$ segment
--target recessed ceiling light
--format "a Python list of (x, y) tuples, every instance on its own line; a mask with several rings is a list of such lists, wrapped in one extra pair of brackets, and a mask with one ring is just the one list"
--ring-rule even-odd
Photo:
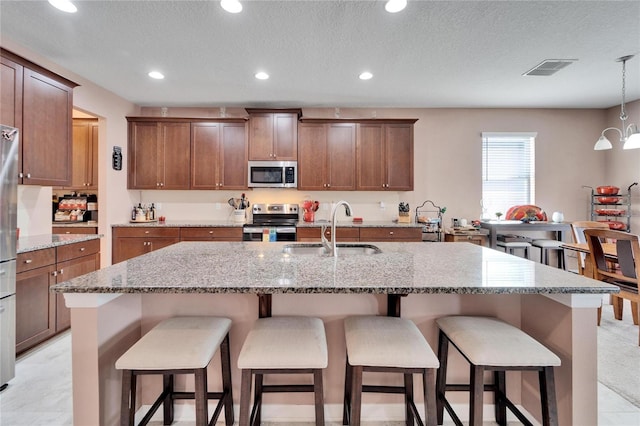
[(220, 4), (222, 8), (226, 11), (230, 13), (237, 13), (241, 12), (243, 8), (242, 5), (239, 0), (221, 0)]
[(265, 72), (259, 72), (255, 74), (255, 78), (262, 80), (265, 80), (269, 78), (269, 75)]
[(154, 79), (164, 79), (165, 77), (161, 72), (157, 71), (152, 71), (148, 73), (148, 76)]
[(362, 72), (359, 76), (360, 79), (363, 80), (368, 80), (372, 78), (373, 76), (373, 74), (369, 72)]
[(48, 0), (49, 3), (56, 8), (62, 11), (69, 13), (73, 13), (77, 12), (77, 8), (71, 1), (67, 0)]
[(385, 10), (390, 13), (395, 13), (403, 10), (407, 5), (407, 0), (388, 0), (385, 5)]

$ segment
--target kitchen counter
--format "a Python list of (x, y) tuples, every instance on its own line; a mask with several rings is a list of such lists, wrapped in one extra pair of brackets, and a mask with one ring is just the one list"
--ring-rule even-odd
[(27, 236), (19, 238), (17, 244), (17, 254), (43, 249), (55, 247), (101, 238), (104, 235), (98, 234), (43, 234), (41, 235)]
[[(354, 315), (382, 315), (390, 313), (390, 300), (395, 300), (402, 317), (414, 321), (433, 348), (437, 349), (437, 318), (446, 315), (491, 315), (519, 327), (545, 345), (560, 357), (562, 365), (556, 368), (559, 424), (597, 425), (597, 311), (603, 294), (617, 292), (616, 287), (498, 251), (466, 243), (435, 244), (415, 243), (375, 243), (383, 253), (370, 255), (345, 255), (335, 258), (312, 255), (292, 255), (281, 252), (285, 243), (182, 242), (53, 286), (53, 291), (63, 293), (72, 318), (73, 418), (76, 425), (118, 423), (121, 373), (114, 368), (115, 360), (145, 333), (162, 319), (177, 315), (211, 315), (229, 317), (233, 323), (230, 336), (232, 366), (250, 328), (259, 314), (317, 316), (324, 321), (329, 349), (329, 365), (325, 372), (325, 406), (328, 421), (339, 421), (341, 417), (345, 356), (343, 318)], [(539, 399), (536, 374), (507, 375), (511, 396), (517, 405), (539, 417)], [(285, 421), (274, 413), (288, 413), (289, 409), (274, 409), (270, 404), (290, 406), (300, 421), (313, 421), (313, 410), (306, 396), (288, 394), (265, 403), (264, 420)], [(363, 412), (375, 413), (376, 421), (392, 421), (404, 413), (403, 405), (391, 396), (382, 396), (374, 403), (364, 405)], [(140, 383), (142, 405), (151, 404), (156, 395), (157, 383), (144, 376)], [(463, 380), (468, 373), (468, 365), (458, 358), (449, 360), (451, 381)], [(238, 404), (240, 393), (240, 369), (232, 370), (234, 403)], [(458, 410), (468, 403), (467, 395), (453, 395), (452, 400)], [(263, 310), (265, 299), (269, 304), (269, 311)], [(178, 411), (184, 403), (176, 402)]]
[(95, 222), (93, 223), (81, 221), (77, 222), (54, 222), (56, 221), (52, 222), (52, 227), (59, 227), (80, 228), (97, 228), (98, 224)]
[(281, 252), (285, 243), (234, 243), (183, 242), (126, 261), (54, 286), (53, 291), (67, 293), (356, 293), (401, 294), (424, 293), (489, 294), (597, 294), (617, 292), (617, 287), (571, 274), (496, 251), (464, 244), (376, 243), (383, 253), (372, 255), (340, 255), (336, 258), (313, 255), (292, 255)]

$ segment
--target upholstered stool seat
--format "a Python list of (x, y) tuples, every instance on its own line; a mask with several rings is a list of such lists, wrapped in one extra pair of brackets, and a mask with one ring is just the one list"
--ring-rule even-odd
[(532, 246), (539, 248), (541, 252), (541, 256), (540, 261), (546, 265), (549, 265), (549, 253), (553, 250), (558, 251), (558, 268), (565, 269), (564, 260), (564, 251), (562, 247), (563, 242), (562, 241), (547, 239), (537, 239), (532, 241)]
[[(133, 425), (136, 407), (136, 376), (146, 374), (163, 374), (163, 391), (143, 419), (140, 424), (146, 424), (160, 406), (164, 404), (164, 424), (171, 424), (173, 420), (173, 399), (195, 399), (196, 413), (196, 425), (209, 425), (207, 401), (211, 398), (219, 400), (211, 422), (216, 422), (223, 407), (225, 408), (225, 424), (230, 425), (234, 423), (229, 344), (229, 332), (232, 320), (225, 318), (201, 316), (169, 318), (159, 323), (141, 338), (118, 359), (115, 364), (116, 369), (123, 370), (121, 412), (121, 425)], [(221, 355), (223, 392), (207, 392), (207, 367), (219, 347)], [(195, 374), (195, 392), (175, 392), (173, 384), (174, 374)]]
[[(360, 425), (362, 392), (401, 393), (405, 395), (407, 424), (413, 424), (414, 419), (422, 426), (420, 416), (413, 400), (413, 374), (421, 374), (423, 378), (423, 385), (425, 405), (425, 424), (436, 425), (435, 372), (439, 365), (438, 359), (424, 337), (413, 322), (401, 318), (378, 316), (357, 316), (347, 318), (344, 323), (347, 354), (343, 416), (343, 424)], [(362, 384), (362, 371), (394, 373), (404, 375), (404, 386), (368, 386)]]
[(496, 243), (498, 247), (502, 247), (505, 251), (510, 254), (515, 255), (515, 250), (522, 249), (524, 250), (524, 257), (528, 259), (529, 257), (529, 248), (531, 247), (531, 243), (527, 242), (507, 242), (499, 241)]
[[(328, 364), (328, 350), (323, 322), (318, 318), (290, 316), (262, 318), (256, 320), (243, 345), (238, 360), (238, 366), (242, 371), (241, 401), (240, 406), (240, 426), (260, 424), (261, 416), (262, 394), (270, 392), (315, 392), (315, 416), (317, 425), (324, 425), (324, 405), (322, 371)], [(303, 373), (313, 374), (313, 385), (263, 385), (263, 376), (269, 374), (300, 374)], [(249, 411), (252, 376), (255, 376), (253, 409), (250, 416)]]
[[(543, 425), (557, 425), (557, 409), (555, 396), (553, 367), (560, 365), (560, 359), (555, 354), (523, 331), (496, 318), (468, 316), (441, 317), (436, 322), (440, 330), (438, 355), (441, 365), (437, 379), (437, 409), (439, 425), (442, 421), (445, 407), (456, 424), (462, 424), (445, 396), (445, 391), (470, 391), (470, 425), (482, 425), (483, 391), (488, 390), (494, 391), (496, 423), (506, 425), (506, 409), (509, 408), (523, 424), (530, 425), (528, 420), (506, 396), (505, 370), (533, 370), (539, 373)], [(470, 385), (446, 383), (448, 348), (450, 341), (470, 364)], [(484, 385), (483, 376), (485, 371), (494, 371), (494, 385)]]

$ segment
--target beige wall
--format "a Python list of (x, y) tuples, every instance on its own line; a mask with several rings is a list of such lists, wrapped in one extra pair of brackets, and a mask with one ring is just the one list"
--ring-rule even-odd
[[(453, 217), (472, 219), (480, 217), (481, 183), (481, 131), (534, 131), (538, 133), (536, 144), (536, 203), (548, 212), (563, 211), (566, 220), (583, 220), (589, 217), (589, 190), (580, 187), (610, 184), (625, 187), (638, 179), (638, 163), (640, 151), (623, 152), (618, 144), (610, 152), (595, 152), (592, 148), (600, 133), (607, 126), (619, 126), (618, 107), (607, 110), (581, 109), (568, 110), (548, 109), (357, 109), (341, 108), (339, 117), (418, 118), (415, 128), (415, 190), (411, 192), (316, 192), (289, 190), (258, 190), (246, 191), (252, 203), (272, 201), (295, 202), (308, 198), (318, 199), (322, 206), (317, 218), (327, 218), (329, 203), (345, 199), (353, 203), (354, 214), (368, 220), (390, 220), (395, 217), (397, 202), (408, 202), (413, 209), (428, 198), (447, 209), (445, 224)], [(80, 84), (74, 91), (74, 104), (76, 108), (100, 117), (99, 185), (100, 231), (105, 237), (102, 243), (103, 265), (110, 264), (111, 242), (110, 224), (127, 222), (132, 204), (139, 202), (161, 202), (161, 212), (170, 219), (227, 219), (231, 211), (225, 200), (239, 195), (239, 191), (127, 191), (126, 186), (127, 160), (126, 155), (127, 132), (126, 115), (160, 115), (160, 108), (144, 110), (8, 40), (3, 40), (3, 46)], [(39, 222), (35, 229), (43, 229), (50, 220), (50, 203), (42, 195), (36, 200), (30, 200), (30, 191), (21, 191), (21, 206), (36, 206), (39, 213), (30, 215), (29, 220)], [(169, 115), (220, 116), (219, 107), (207, 109), (169, 109)], [(125, 157), (123, 171), (111, 170), (111, 154), (113, 146), (122, 146)], [(307, 117), (334, 117), (334, 108), (314, 109), (305, 107), (303, 114)], [(629, 104), (630, 121), (639, 123), (640, 101)], [(227, 108), (227, 115), (243, 115), (242, 109)]]

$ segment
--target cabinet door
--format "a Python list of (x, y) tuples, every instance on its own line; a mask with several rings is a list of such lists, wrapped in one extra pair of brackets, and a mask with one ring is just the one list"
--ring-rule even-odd
[(22, 352), (45, 340), (55, 333), (55, 294), (49, 292), (49, 287), (55, 283), (54, 273), (55, 269), (54, 265), (47, 266), (16, 274), (16, 353)]
[(270, 113), (257, 113), (251, 115), (250, 122), (250, 133), (249, 160), (273, 160), (274, 158), (273, 148), (274, 122), (274, 116)]
[(226, 189), (230, 190), (237, 189), (246, 189), (248, 176), (247, 165), (247, 144), (246, 125), (243, 123), (224, 123), (221, 128), (222, 142), (220, 150), (219, 163), (219, 171), (221, 179), (220, 184), (220, 189)]
[(13, 127), (22, 128), (22, 98), (23, 76), (23, 67), (20, 65), (4, 57), (0, 57), (0, 87), (2, 88), (0, 96), (0, 123)]
[(275, 160), (283, 161), (296, 161), (298, 157), (297, 156), (297, 114), (285, 113), (276, 113), (273, 118), (274, 136), (273, 148)]
[(383, 124), (375, 124), (363, 123), (358, 126), (357, 145), (357, 190), (383, 190), (385, 187), (385, 145), (384, 143), (385, 131)]
[(385, 127), (386, 153), (385, 151), (386, 181), (386, 189), (400, 191), (412, 191), (414, 186), (413, 177), (413, 125), (405, 124), (387, 124)]
[(218, 171), (218, 157), (220, 142), (220, 123), (191, 123), (191, 189), (205, 190), (210, 189), (217, 189), (219, 186)]
[(71, 180), (72, 112), (72, 88), (45, 76), (35, 71), (25, 68), (23, 83), (23, 125), (21, 134), (22, 146), (23, 183), (28, 184), (48, 186), (68, 186)]
[(149, 252), (151, 251), (151, 246), (148, 245), (149, 239), (142, 237), (138, 237), (134, 238), (113, 238), (112, 257), (112, 263), (115, 264)]
[[(56, 283), (63, 282), (94, 271), (99, 270), (99, 254), (93, 254), (56, 264)], [(70, 327), (70, 309), (66, 307), (63, 294), (55, 293), (54, 295), (56, 302), (56, 311), (55, 331), (56, 333)]]
[(89, 121), (73, 119), (72, 167), (72, 172), (71, 187), (84, 189), (88, 187), (91, 179), (88, 175), (88, 162), (90, 157), (91, 147), (92, 132)]
[(298, 164), (298, 190), (324, 190), (326, 186), (326, 182), (327, 136), (327, 129), (324, 124), (310, 123), (300, 123), (298, 133), (298, 151), (299, 155)]
[(160, 129), (161, 141), (158, 167), (159, 165), (160, 189), (189, 189), (190, 183), (190, 162), (191, 158), (190, 153), (190, 123), (160, 123)]
[(99, 126), (97, 121), (95, 121), (90, 124), (90, 139), (87, 162), (87, 170), (88, 188), (93, 189), (98, 189), (98, 157), (99, 151), (98, 144)]
[(335, 190), (354, 190), (356, 182), (355, 152), (356, 138), (355, 124), (349, 123), (330, 123), (327, 129), (327, 139), (328, 167), (327, 172), (328, 180), (326, 189)]
[(159, 153), (159, 140), (157, 123), (153, 122), (129, 122), (129, 150), (128, 173), (128, 187), (131, 189), (159, 189), (158, 171)]

